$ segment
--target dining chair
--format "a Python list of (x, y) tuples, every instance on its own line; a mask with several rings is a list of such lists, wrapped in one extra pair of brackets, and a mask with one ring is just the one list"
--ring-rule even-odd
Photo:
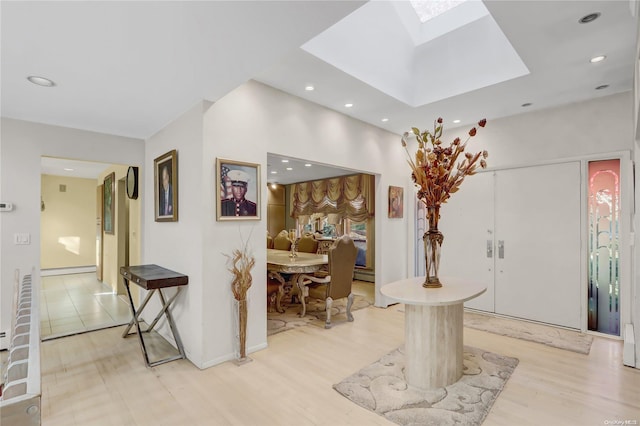
[(282, 232), (277, 235), (274, 240), (274, 249), (283, 250), (290, 250), (291, 246), (291, 242), (286, 234), (286, 230), (284, 235), (283, 232)]
[(316, 253), (318, 249), (318, 242), (313, 236), (308, 234), (303, 236), (298, 242), (298, 252)]
[[(352, 292), (352, 288), (353, 276), (357, 254), (357, 249), (353, 241), (349, 236), (345, 235), (337, 240), (329, 250), (328, 255), (328, 275), (324, 277), (318, 277), (313, 275), (301, 274), (298, 280), (299, 295), (305, 294), (304, 287), (308, 287), (308, 293), (309, 297), (325, 300), (325, 307), (326, 315), (325, 328), (331, 328), (331, 311), (334, 300), (347, 297), (347, 308), (346, 312), (348, 321), (354, 320), (351, 310), (353, 303), (354, 296)], [(301, 317), (304, 317), (306, 313), (306, 304), (302, 303)]]

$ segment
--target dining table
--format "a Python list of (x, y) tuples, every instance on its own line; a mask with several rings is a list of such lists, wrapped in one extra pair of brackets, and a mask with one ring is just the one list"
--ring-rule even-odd
[[(277, 294), (276, 301), (276, 310), (281, 313), (284, 312), (281, 303), (284, 293), (284, 287), (288, 282), (293, 286), (297, 286), (298, 278), (303, 274), (312, 274), (328, 264), (328, 255), (312, 253), (287, 251), (288, 250), (267, 249), (267, 270), (271, 276), (277, 280), (280, 284)], [(304, 296), (300, 295), (301, 302), (304, 304)], [(284, 274), (290, 276), (289, 280), (285, 279)]]

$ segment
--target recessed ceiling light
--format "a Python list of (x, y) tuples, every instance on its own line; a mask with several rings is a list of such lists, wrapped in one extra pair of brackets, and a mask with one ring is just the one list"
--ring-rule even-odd
[(279, 172), (275, 171), (272, 171), (269, 173), (273, 174), (277, 174)]
[(601, 90), (609, 87), (609, 85), (605, 84), (606, 85), (601, 85), (596, 87), (595, 89), (597, 90)]
[(347, 103), (344, 105), (346, 108), (350, 108), (353, 107), (353, 104), (351, 103)]
[(292, 167), (288, 167), (287, 166), (286, 170), (290, 171), (294, 169)]
[(314, 90), (314, 86), (312, 85), (307, 85), (306, 87), (305, 85), (305, 90), (308, 91), (312, 91)]
[(532, 105), (532, 103), (524, 103), (520, 106), (524, 107), (528, 107)]
[(454, 122), (455, 124), (460, 123), (461, 120), (459, 119), (455, 119), (457, 120), (453, 120), (453, 124)]
[(595, 12), (584, 16), (581, 18), (580, 18), (578, 22), (582, 24), (589, 23), (595, 20), (601, 15), (599, 12)]
[(389, 118), (385, 118), (387, 117), (383, 118), (380, 120), (383, 122), (388, 122), (389, 120)]
[(287, 163), (290, 161), (287, 159), (282, 159), (281, 162), (283, 163)]
[(75, 170), (72, 168), (65, 168), (62, 170), (67, 171), (69, 171), (70, 172)]
[(27, 80), (34, 84), (45, 87), (51, 87), (55, 86), (55, 82), (49, 79), (43, 77), (35, 76), (29, 76), (28, 75)]
[(276, 189), (277, 185), (274, 183), (272, 183), (271, 186), (272, 189)]
[(606, 60), (606, 56), (602, 55), (591, 58), (590, 61), (591, 63), (595, 63), (603, 61), (605, 58)]
[(310, 167), (313, 166), (309, 163), (306, 163), (305, 166), (306, 167)]

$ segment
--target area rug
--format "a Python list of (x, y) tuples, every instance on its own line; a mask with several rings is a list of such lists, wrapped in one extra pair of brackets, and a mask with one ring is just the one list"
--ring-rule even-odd
[(465, 311), (464, 316), (464, 326), (492, 333), (548, 345), (557, 348), (584, 354), (589, 354), (593, 340), (593, 336), (575, 331), (530, 322), (521, 320), (511, 319), (481, 314)]
[[(301, 310), (301, 303), (291, 303), (290, 298), (286, 298), (282, 305), (285, 309), (285, 313), (277, 313), (274, 307), (274, 312), (267, 313), (267, 336), (271, 335), (303, 326), (312, 325), (324, 328), (324, 324), (326, 320), (325, 302), (322, 300), (310, 298), (306, 306), (306, 314), (304, 318), (300, 318), (299, 314)], [(331, 320), (332, 326), (347, 322), (346, 309), (347, 299), (344, 298), (333, 301)], [(372, 304), (363, 296), (355, 294), (354, 301), (351, 312), (368, 307)]]
[(493, 404), (518, 364), (518, 359), (499, 355), (469, 346), (464, 346), (464, 369), (462, 378), (457, 382), (447, 387), (426, 391), (407, 386), (404, 376), (404, 357), (403, 348), (396, 349), (375, 362), (333, 386), (336, 391), (360, 406), (374, 412), (399, 425), (481, 425)]

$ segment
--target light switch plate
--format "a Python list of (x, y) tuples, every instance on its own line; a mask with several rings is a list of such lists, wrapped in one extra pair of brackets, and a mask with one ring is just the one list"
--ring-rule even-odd
[(14, 244), (19, 245), (29, 245), (30, 243), (30, 234), (28, 233), (18, 233), (14, 234)]

